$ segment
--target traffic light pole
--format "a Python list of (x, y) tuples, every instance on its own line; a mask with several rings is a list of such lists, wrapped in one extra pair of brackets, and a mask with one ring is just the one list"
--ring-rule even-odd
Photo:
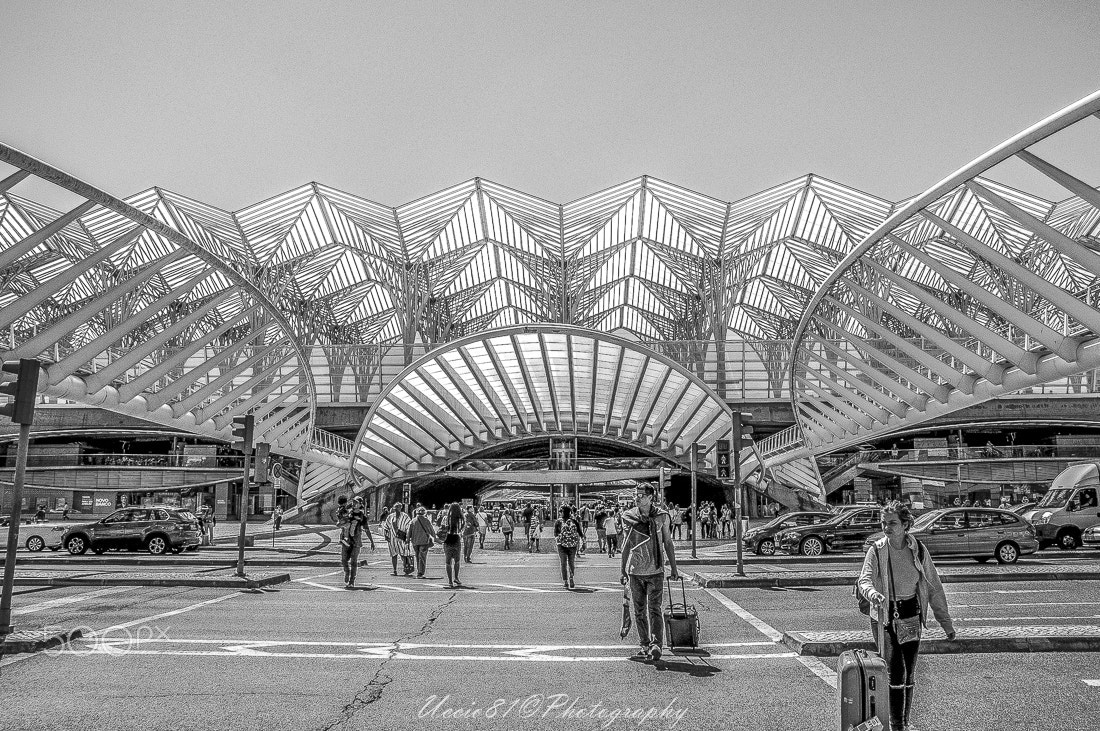
[(246, 444), (243, 453), (243, 475), (241, 495), (239, 510), (240, 516), (240, 524), (238, 540), (238, 558), (236, 576), (245, 577), (245, 545), (248, 501), (250, 494), (250, 466), (252, 450), (252, 444)]
[(741, 444), (741, 419), (738, 413), (733, 420), (733, 441), (731, 459), (735, 483), (735, 533), (737, 548), (737, 572), (738, 576), (744, 576), (743, 553), (742, 506), (743, 501), (742, 490), (740, 460)]
[(691, 523), (689, 527), (691, 534), (691, 554), (692, 558), (698, 558), (696, 553), (697, 547), (696, 531), (697, 523), (697, 485), (698, 451), (697, 444), (693, 443), (691, 447)]
[(22, 508), (22, 498), (29, 445), (30, 424), (20, 424), (18, 447), (12, 496), (12, 505), (7, 537), (2, 592), (0, 596), (0, 637), (10, 634), (14, 631), (11, 622), (11, 606), (15, 574), (15, 567)]

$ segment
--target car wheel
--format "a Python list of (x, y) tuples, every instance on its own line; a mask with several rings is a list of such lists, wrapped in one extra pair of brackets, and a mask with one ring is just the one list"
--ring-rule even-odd
[(25, 546), (28, 551), (35, 552), (41, 552), (45, 547), (45, 542), (40, 536), (34, 535), (28, 538), (25, 543)]
[(802, 556), (821, 556), (824, 552), (824, 545), (822, 540), (815, 536), (811, 536), (804, 539), (801, 543), (799, 549)]
[(1005, 542), (997, 546), (996, 553), (996, 557), (999, 563), (1004, 564), (1012, 564), (1016, 563), (1019, 557), (1019, 551), (1017, 546), (1011, 542)]
[(773, 539), (763, 539), (758, 545), (756, 551), (757, 555), (773, 556), (775, 553), (775, 545)]
[(88, 547), (87, 539), (83, 535), (70, 536), (66, 542), (65, 547), (71, 555), (82, 555), (87, 551)]
[(166, 553), (170, 547), (166, 538), (160, 535), (155, 535), (146, 540), (146, 548), (149, 553), (155, 555), (162, 555)]
[(1079, 536), (1074, 532), (1070, 530), (1065, 530), (1057, 535), (1057, 545), (1064, 550), (1073, 550), (1080, 546), (1081, 544)]

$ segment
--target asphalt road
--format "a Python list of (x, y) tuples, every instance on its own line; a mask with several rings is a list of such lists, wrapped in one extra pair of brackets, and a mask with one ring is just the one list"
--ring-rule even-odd
[[(391, 576), (388, 556), (367, 551), (359, 579), (375, 588), (346, 591), (338, 567), (292, 567), (293, 581), (272, 591), (249, 593), (210, 589), (84, 588), (18, 589), (14, 622), (18, 628), (85, 626), (88, 636), (55, 651), (0, 660), (0, 729), (505, 729), (827, 729), (835, 727), (835, 659), (798, 658), (775, 640), (779, 632), (862, 628), (848, 588), (688, 590), (700, 612), (705, 656), (667, 656), (656, 665), (631, 661), (634, 635), (620, 641), (621, 594), (616, 561), (590, 554), (579, 562), (576, 591), (561, 587), (555, 555), (483, 552), (461, 570), (464, 589), (447, 589), (440, 554), (431, 554), (428, 580)], [(1083, 727), (1100, 713), (1100, 653), (923, 656), (920, 661), (914, 722), (917, 729), (1055, 729)], [(1100, 582), (957, 583), (946, 587), (959, 626), (1100, 624)]]

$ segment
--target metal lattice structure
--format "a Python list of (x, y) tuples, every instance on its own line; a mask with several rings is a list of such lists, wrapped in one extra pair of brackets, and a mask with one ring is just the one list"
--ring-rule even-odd
[(373, 485), (436, 469), (507, 442), (566, 434), (617, 444), (686, 464), (693, 441), (708, 449), (730, 433), (730, 408), (695, 375), (670, 359), (632, 342), (599, 332), (572, 327), (544, 325), (506, 328), (456, 341), (417, 360), (392, 382), (368, 414), (356, 440), (352, 467)]
[[(199, 245), (157, 217), (155, 198), (125, 203), (10, 147), (0, 145), (0, 160), (16, 170), (0, 181), (0, 330), (6, 341), (0, 349), (2, 359), (36, 358), (41, 362), (40, 393), (121, 412), (152, 422), (215, 438), (229, 439), (232, 417), (251, 412), (257, 420), (256, 439), (268, 441), (275, 451), (304, 457), (310, 449), (314, 417), (313, 383), (308, 361), (289, 322), (254, 284), (228, 265), (234, 252)], [(71, 210), (61, 214), (14, 194), (11, 188), (30, 178), (52, 184), (80, 200)]]
[[(1100, 91), (1029, 128), (904, 205), (848, 255), (811, 301), (794, 337), (790, 376), (796, 412), (803, 439), (802, 448), (786, 451), (787, 456), (830, 451), (947, 414), (994, 397), (1096, 367), (1100, 359), (1100, 194), (1094, 186), (1097, 174), (1079, 159), (1047, 160), (1058, 135), (1097, 135)], [(1067, 197), (1057, 204), (996, 181), (1001, 166), (1009, 162), (1022, 163), (1065, 191)]]

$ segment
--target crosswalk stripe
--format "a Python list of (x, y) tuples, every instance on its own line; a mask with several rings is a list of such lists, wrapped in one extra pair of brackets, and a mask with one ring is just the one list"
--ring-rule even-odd
[(45, 601), (23, 607), (16, 607), (12, 609), (12, 615), (24, 615), (68, 605), (75, 604), (100, 597), (133, 590), (136, 587), (128, 586), (121, 586), (117, 587), (111, 587)]

